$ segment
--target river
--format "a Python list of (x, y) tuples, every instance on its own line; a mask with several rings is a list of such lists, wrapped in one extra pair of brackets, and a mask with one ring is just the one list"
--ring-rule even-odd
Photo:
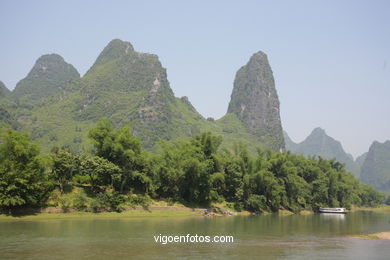
[[(296, 215), (282, 216), (275, 214), (263, 216), (243, 216), (208, 218), (202, 217), (140, 218), (102, 219), (58, 219), (23, 221), (0, 221), (0, 259), (162, 259), (355, 259), (390, 259), (390, 241), (356, 239), (349, 236), (361, 234), (366, 234), (390, 230), (390, 215), (365, 211), (360, 211), (343, 215)], [(233, 236), (234, 243), (156, 243), (153, 236), (166, 235), (188, 235), (209, 236), (224, 235)]]

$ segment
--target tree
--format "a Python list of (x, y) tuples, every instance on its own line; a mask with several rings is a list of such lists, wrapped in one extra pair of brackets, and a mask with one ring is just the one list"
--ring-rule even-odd
[(389, 195), (386, 200), (385, 203), (386, 205), (390, 205), (390, 195)]
[(40, 205), (47, 197), (52, 188), (52, 185), (48, 177), (47, 170), (49, 163), (47, 157), (39, 155), (39, 146), (31, 142), (27, 136), (18, 133), (12, 130), (8, 130), (0, 136), (0, 207), (4, 207), (11, 208), (17, 206), (25, 206), (23, 205), (35, 206)]
[(384, 194), (377, 191), (369, 185), (367, 184), (361, 184), (360, 195), (360, 197), (362, 201), (362, 205), (374, 207), (374, 206), (378, 206), (379, 204), (384, 202), (385, 198), (385, 196)]
[(195, 159), (187, 159), (183, 164), (184, 177), (180, 186), (180, 192), (183, 199), (188, 202), (192, 202), (201, 204), (205, 204), (209, 203), (211, 199), (210, 194), (211, 189), (210, 180), (210, 176), (207, 170), (205, 163)]
[(68, 184), (72, 179), (73, 175), (77, 172), (78, 168), (78, 161), (76, 157), (71, 153), (61, 149), (55, 149), (52, 155), (52, 159), (53, 163), (52, 168), (52, 173), (55, 180), (58, 184), (61, 192), (62, 194), (64, 191), (64, 186)]
[(117, 165), (121, 169), (120, 180), (120, 185), (113, 185), (116, 190), (122, 193), (131, 189), (136, 190), (150, 190), (150, 177), (146, 171), (148, 168), (147, 154), (142, 149), (139, 139), (132, 136), (130, 127), (127, 126), (122, 128), (115, 132), (108, 120), (102, 120), (98, 122), (97, 127), (90, 130), (89, 135), (93, 142), (95, 150), (95, 154)]
[(112, 163), (105, 159), (98, 156), (93, 156), (85, 155), (80, 158), (80, 174), (89, 177), (90, 183), (93, 190), (96, 190), (97, 185), (108, 186), (114, 187), (114, 182), (120, 180), (121, 169), (116, 165)]

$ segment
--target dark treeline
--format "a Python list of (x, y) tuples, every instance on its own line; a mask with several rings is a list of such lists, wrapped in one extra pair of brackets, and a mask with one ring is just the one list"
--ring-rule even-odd
[[(8, 129), (2, 134), (0, 146), (0, 207), (6, 208), (55, 205), (74, 206), (80, 209), (87, 208), (109, 208), (119, 210), (125, 205), (148, 204), (151, 199), (182, 203), (189, 206), (207, 206), (213, 203), (225, 203), (231, 208), (256, 212), (277, 211), (284, 208), (295, 212), (305, 209), (314, 210), (320, 206), (336, 207), (367, 206), (376, 206), (384, 201), (384, 195), (367, 185), (361, 184), (352, 174), (345, 171), (344, 165), (334, 160), (327, 160), (315, 157), (307, 158), (289, 153), (277, 153), (269, 151), (258, 151), (256, 156), (251, 156), (245, 147), (238, 144), (233, 151), (218, 148), (223, 139), (208, 132), (186, 141), (162, 142), (157, 153), (146, 152), (137, 138), (133, 137), (128, 126), (116, 131), (107, 120), (102, 120), (88, 133), (94, 148), (90, 154), (75, 154), (65, 149), (54, 148), (51, 154), (40, 154), (38, 146), (30, 141), (28, 137)], [(63, 195), (76, 188), (83, 190), (71, 203), (65, 201)]]

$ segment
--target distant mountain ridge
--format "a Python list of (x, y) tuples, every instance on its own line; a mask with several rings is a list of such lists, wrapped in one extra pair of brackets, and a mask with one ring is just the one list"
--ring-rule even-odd
[(370, 147), (365, 159), (362, 165), (361, 172), (361, 178), (362, 182), (366, 183), (371, 185), (378, 190), (390, 193), (390, 140), (382, 143), (375, 141)]
[(354, 161), (352, 155), (345, 152), (340, 142), (327, 135), (324, 129), (318, 127), (314, 129), (311, 133), (305, 140), (300, 143), (296, 143), (292, 141), (286, 132), (284, 132), (284, 135), (286, 143), (286, 149), (291, 151), (291, 152), (308, 156), (317, 155), (322, 157), (326, 159), (335, 159), (341, 162), (346, 164), (346, 169), (351, 172), (358, 176), (359, 176), (360, 172), (360, 168), (358, 164)]
[(12, 92), (6, 87), (2, 81), (0, 81), (0, 129), (3, 128), (11, 128), (15, 129), (19, 126), (12, 112), (16, 107), (16, 106), (15, 102), (11, 99)]
[(2, 81), (0, 81), (0, 98), (8, 97), (11, 93), (11, 91), (6, 87)]

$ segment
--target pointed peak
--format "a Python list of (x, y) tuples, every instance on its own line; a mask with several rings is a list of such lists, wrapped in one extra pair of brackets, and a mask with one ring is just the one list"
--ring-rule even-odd
[(264, 143), (266, 147), (275, 151), (283, 150), (285, 146), (284, 141), (280, 117), (279, 101), (272, 71), (265, 53), (259, 51), (251, 56), (247, 64), (243, 66), (237, 71), (234, 82), (233, 90), (228, 108), (228, 113), (234, 113), (245, 125), (251, 134), (257, 137)]
[(110, 41), (106, 47), (126, 47), (126, 49), (129, 45), (133, 51), (134, 50), (132, 44), (130, 42), (124, 41), (120, 39), (114, 39)]
[(106, 47), (103, 50), (98, 57), (94, 65), (98, 65), (124, 56), (135, 51), (131, 43), (117, 39), (113, 39), (115, 40), (110, 41)]
[(73, 79), (78, 79), (80, 76), (79, 72), (70, 64), (65, 61), (64, 58), (57, 54), (45, 54), (38, 58), (31, 70), (25, 78), (18, 82), (13, 92), (14, 97), (18, 98), (23, 96), (29, 100), (37, 100), (55, 93)]
[(260, 59), (258, 58), (265, 59), (263, 58), (268, 59), (267, 56), (267, 54), (262, 51), (259, 51), (255, 53), (251, 56), (251, 59)]
[[(247, 63), (237, 72), (236, 77), (237, 79), (238, 73), (242, 73), (254, 79), (266, 79), (273, 82), (272, 84), (274, 85), (273, 73), (267, 56), (264, 52), (260, 51), (258, 51), (252, 55)], [(264, 87), (265, 87), (266, 84), (257, 84), (257, 88)]]
[(37, 59), (36, 63), (40, 63), (50, 61), (65, 62), (63, 57), (61, 55), (54, 53), (50, 54), (45, 54), (38, 58), (38, 61)]
[(319, 135), (317, 134), (323, 135), (327, 135), (324, 129), (320, 127), (317, 127), (313, 129), (311, 133), (311, 135), (315, 134)]
[(378, 141), (375, 140), (371, 145), (372, 146), (390, 146), (390, 140), (387, 140), (382, 143)]
[(247, 65), (253, 65), (262, 66), (266, 65), (269, 66), (269, 64), (267, 54), (261, 51), (258, 51), (251, 56), (249, 61)]
[(65, 61), (63, 57), (58, 54), (53, 53), (51, 54), (45, 54), (38, 58), (34, 65), (32, 69), (29, 73), (27, 77), (37, 78), (40, 77), (52, 77), (52, 74), (63, 73), (69, 73), (72, 78), (77, 78), (80, 76), (77, 70), (70, 64)]

